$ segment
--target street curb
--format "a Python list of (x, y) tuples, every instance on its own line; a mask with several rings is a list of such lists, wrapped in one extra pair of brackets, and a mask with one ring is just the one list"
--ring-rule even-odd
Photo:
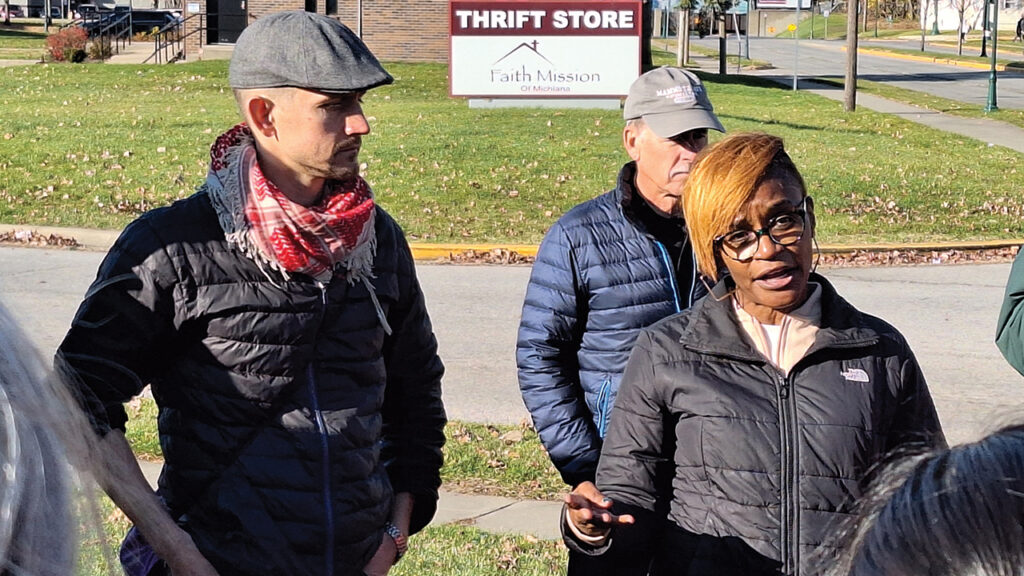
[[(827, 254), (839, 254), (857, 252), (925, 251), (977, 250), (1015, 247), (1024, 245), (1024, 239), (1001, 239), (954, 242), (860, 244), (846, 245), (820, 245), (820, 252)], [(514, 252), (522, 256), (536, 257), (538, 245), (514, 244), (485, 244), (481, 243), (461, 244), (443, 244), (409, 243), (415, 260), (427, 261), (443, 259), (472, 252), (487, 254), (497, 251)], [(30, 232), (34, 235), (48, 236), (55, 235), (64, 238), (74, 238), (79, 244), (81, 249), (92, 251), (108, 251), (121, 232), (117, 231), (43, 226), (29, 226), (5, 224), (0, 223), (0, 234), (15, 232)], [(10, 244), (16, 246), (21, 244)]]
[[(921, 62), (936, 63), (983, 70), (991, 70), (991, 64), (962, 61), (951, 58), (920, 56), (896, 53), (882, 50), (878, 50), (867, 48), (858, 48), (858, 54), (865, 54), (896, 59)], [(1006, 65), (1002, 64), (996, 64), (995, 70), (1000, 72), (1021, 73), (1021, 71), (1012, 67), (1008, 69)], [(846, 51), (847, 49), (844, 45), (841, 50)]]

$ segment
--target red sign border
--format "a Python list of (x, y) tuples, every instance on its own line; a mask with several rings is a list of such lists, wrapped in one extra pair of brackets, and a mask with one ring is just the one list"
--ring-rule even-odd
[[(547, 6), (563, 5), (568, 7), (583, 6), (600, 6), (607, 7), (610, 3), (606, 0), (569, 0), (562, 2), (547, 0), (540, 2), (533, 0), (448, 0), (448, 22), (449, 26), (448, 43), (448, 94), (450, 98), (482, 98), (519, 100), (542, 99), (548, 100), (567, 99), (597, 99), (622, 98), (626, 94), (618, 94), (596, 95), (592, 94), (520, 95), (488, 94), (468, 94), (452, 95), (452, 85), (454, 78), (452, 68), (453, 4), (472, 4), (476, 5), (499, 4), (521, 4), (525, 7), (534, 4), (541, 4)], [(642, 0), (616, 0), (610, 4), (630, 4), (635, 6), (635, 13), (638, 18), (642, 18)], [(636, 66), (637, 76), (642, 72), (642, 50), (638, 50)], [(643, 29), (642, 24), (637, 26), (637, 37), (642, 43)], [(501, 34), (493, 36), (502, 36), (508, 34)], [(476, 34), (477, 37), (487, 36)]]

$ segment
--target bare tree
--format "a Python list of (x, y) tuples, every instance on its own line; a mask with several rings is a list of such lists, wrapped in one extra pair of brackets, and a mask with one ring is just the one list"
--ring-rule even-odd
[(926, 33), (927, 25), (929, 2), (923, 1), (920, 6), (921, 11), (920, 15), (921, 21), (921, 38), (920, 49), (923, 53), (925, 50), (925, 37)]
[(10, 0), (4, 0), (4, 24), (9, 26), (10, 22)]
[(690, 15), (694, 4), (693, 0), (680, 0), (677, 5), (678, 16), (677, 29), (677, 66), (683, 66), (689, 61), (690, 43)]
[(974, 4), (973, 0), (951, 0), (951, 4), (956, 11), (958, 18), (957, 39), (957, 51), (958, 55), (963, 55), (963, 45), (967, 29), (966, 24), (966, 11)]

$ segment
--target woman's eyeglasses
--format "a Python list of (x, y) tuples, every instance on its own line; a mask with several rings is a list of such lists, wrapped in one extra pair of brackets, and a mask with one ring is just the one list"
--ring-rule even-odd
[(758, 230), (736, 230), (714, 238), (714, 244), (727, 256), (736, 261), (745, 262), (751, 260), (757, 252), (761, 237), (766, 235), (773, 243), (783, 246), (793, 245), (800, 241), (804, 233), (806, 220), (806, 211), (805, 207), (809, 197), (805, 197), (795, 210), (775, 216), (769, 220), (766, 226)]

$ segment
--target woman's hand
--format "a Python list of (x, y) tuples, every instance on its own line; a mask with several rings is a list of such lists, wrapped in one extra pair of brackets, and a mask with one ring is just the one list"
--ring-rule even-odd
[(634, 517), (628, 514), (616, 515), (609, 511), (613, 503), (598, 490), (593, 482), (585, 481), (576, 486), (565, 498), (568, 519), (581, 533), (587, 536), (596, 537), (607, 535), (611, 528), (617, 525), (630, 525), (634, 523)]
[(377, 551), (363, 570), (366, 576), (386, 576), (393, 565), (394, 565), (397, 553), (397, 548), (395, 543), (387, 533), (384, 532), (381, 543)]

